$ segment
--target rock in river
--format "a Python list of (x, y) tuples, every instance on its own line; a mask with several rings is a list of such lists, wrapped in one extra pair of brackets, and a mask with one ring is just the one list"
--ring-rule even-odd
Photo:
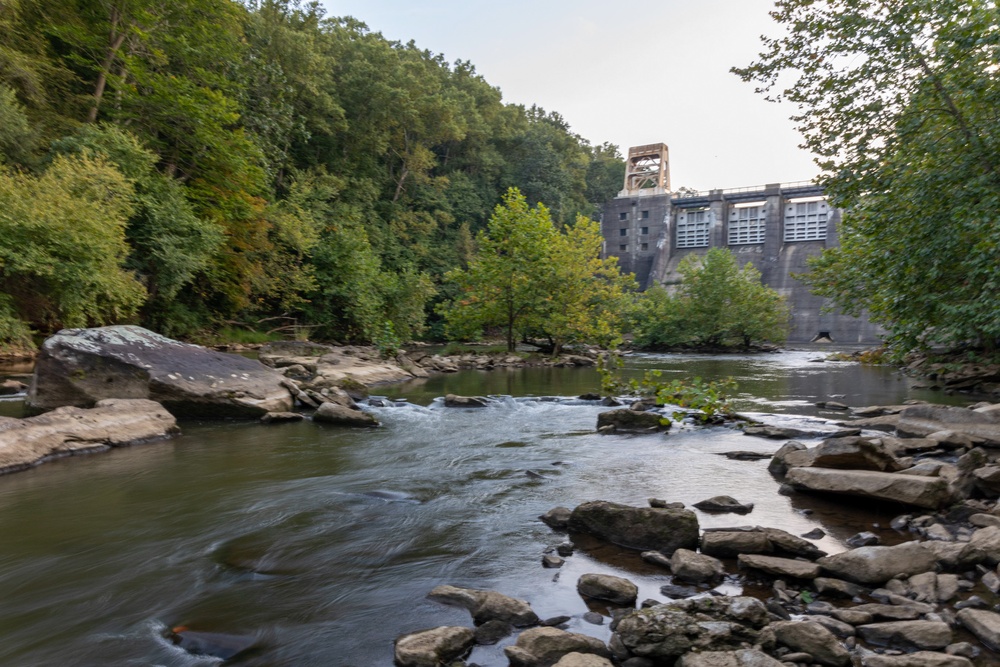
[(475, 633), (469, 628), (445, 626), (406, 634), (396, 639), (394, 653), (395, 663), (400, 667), (437, 667), (442, 664), (448, 664), (469, 652), (475, 643)]
[(697, 549), (699, 535), (698, 519), (691, 510), (644, 507), (634, 507), (601, 500), (584, 503), (575, 508), (571, 514), (569, 524), (571, 530), (587, 533), (607, 541), (632, 549), (660, 551), (667, 556), (679, 548)]
[(639, 591), (636, 585), (624, 578), (602, 574), (584, 574), (578, 580), (577, 589), (581, 596), (610, 601), (612, 604), (634, 606)]
[(447, 585), (436, 586), (427, 597), (440, 602), (462, 607), (470, 611), (476, 624), (497, 620), (509, 623), (517, 627), (531, 626), (540, 620), (526, 601), (504, 595), (495, 591), (464, 588)]
[(598, 639), (581, 634), (573, 633), (550, 627), (538, 627), (524, 631), (518, 638), (515, 645), (506, 647), (505, 652), (511, 667), (549, 667), (568, 654), (575, 653), (592, 654), (604, 657), (610, 657), (610, 652), (605, 644)]
[(175, 418), (160, 405), (152, 401), (140, 399), (106, 399), (100, 401), (91, 409), (72, 407), (62, 407), (45, 414), (24, 419), (0, 418), (0, 473), (21, 470), (57, 457), (139, 443), (166, 437), (178, 432)]
[(945, 478), (916, 476), (866, 470), (842, 470), (821, 468), (797, 467), (787, 471), (787, 482), (797, 489), (809, 491), (847, 495), (900, 503), (936, 510), (952, 502), (953, 494)]
[(316, 411), (313, 416), (313, 421), (346, 426), (376, 427), (381, 425), (375, 417), (368, 413), (358, 410), (351, 409), (335, 403), (323, 403)]
[(137, 326), (112, 326), (87, 329), (64, 329), (45, 341), (40, 351), (27, 399), (29, 409), (44, 411), (63, 406), (92, 407), (97, 401), (108, 398), (142, 398), (157, 401), (177, 417), (220, 418), (258, 418), (269, 412), (291, 411), (294, 401), (282, 374), (251, 359), (173, 340)]
[(918, 542), (905, 542), (894, 546), (876, 546), (862, 547), (823, 558), (817, 561), (824, 571), (836, 577), (862, 584), (880, 584), (900, 575), (911, 576), (934, 570), (936, 566), (937, 560), (934, 552), (923, 544)]

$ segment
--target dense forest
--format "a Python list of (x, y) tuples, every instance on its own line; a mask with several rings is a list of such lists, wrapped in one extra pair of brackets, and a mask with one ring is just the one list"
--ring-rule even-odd
[(320, 340), (369, 341), (388, 329), (405, 340), (438, 327), (433, 306), (456, 296), (444, 273), (467, 266), (478, 234), (509, 187), (516, 187), (531, 206), (543, 201), (557, 227), (592, 214), (620, 188), (624, 164), (615, 145), (593, 145), (574, 133), (559, 113), (504, 103), (500, 91), (478, 75), (472, 64), (389, 40), (351, 18), (325, 18), (319, 5), (288, 0), (177, 0), (1, 0), (0, 21), (0, 342), (15, 345), (63, 327), (135, 322), (172, 336), (203, 339), (244, 329), (293, 331)]

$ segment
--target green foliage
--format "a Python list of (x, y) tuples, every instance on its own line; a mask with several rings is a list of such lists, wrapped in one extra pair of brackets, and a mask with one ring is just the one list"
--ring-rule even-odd
[(689, 417), (701, 423), (716, 423), (733, 415), (729, 400), (737, 385), (732, 378), (705, 382), (699, 377), (683, 380), (677, 379), (667, 382), (662, 379), (662, 372), (657, 370), (646, 371), (641, 379), (623, 380), (622, 375), (623, 361), (619, 355), (603, 354), (598, 360), (597, 369), (601, 382), (601, 393), (607, 396), (625, 395), (654, 398), (660, 405), (673, 405), (685, 409), (672, 412), (672, 419), (677, 422)]
[(772, 15), (787, 31), (782, 37), (765, 39), (759, 61), (735, 72), (746, 80), (756, 81), (773, 98), (788, 99), (802, 110), (794, 119), (827, 176), (825, 183), (834, 203), (847, 209), (840, 232), (841, 245), (814, 261), (808, 280), (814, 290), (854, 315), (866, 311), (889, 331), (891, 344), (900, 351), (933, 343), (973, 343), (994, 349), (1000, 339), (1000, 315), (995, 298), (1000, 280), (1000, 126), (996, 121), (1000, 84), (995, 72), (1000, 42), (995, 3), (978, 0), (918, 1), (885, 5), (838, 0), (781, 0)]
[[(10, 298), (18, 319), (28, 301), (36, 305), (30, 324), (45, 334), (72, 310), (71, 321), (115, 321), (129, 317), (175, 337), (220, 330), (225, 322), (293, 317), (320, 338), (368, 342), (379, 336), (386, 321), (403, 341), (422, 334), (429, 300), (457, 297), (457, 285), (443, 284), (446, 272), (467, 266), (475, 255), (474, 240), (509, 187), (520, 186), (530, 204), (549, 202), (559, 227), (575, 228), (579, 247), (592, 245), (592, 233), (574, 219), (618, 191), (624, 164), (615, 146), (593, 146), (573, 132), (558, 113), (510, 104), (466, 62), (448, 63), (441, 55), (389, 40), (351, 18), (325, 19), (320, 3), (291, 0), (225, 0), (65, 2), (61, 0), (3, 0), (0, 9), (0, 164), (38, 172), (45, 164), (58, 173), (60, 160), (94, 160), (118, 172), (125, 187), (108, 198), (128, 204), (108, 220), (124, 230), (125, 250), (104, 263), (104, 273), (125, 276), (116, 295), (74, 310), (54, 305), (66, 297), (50, 281), (30, 280)], [(592, 332), (585, 325), (598, 306), (577, 299), (547, 326), (536, 316), (524, 332), (550, 338), (555, 346), (588, 337), (611, 343), (617, 326), (609, 290), (603, 291), (608, 303)], [(582, 258), (566, 247), (564, 257)]]
[(396, 334), (393, 324), (389, 321), (385, 321), (382, 326), (380, 331), (376, 336), (373, 342), (378, 349), (381, 357), (384, 359), (394, 358), (400, 351), (402, 342)]
[(735, 257), (728, 249), (712, 248), (703, 256), (692, 254), (685, 257), (678, 268), (683, 279), (674, 297), (658, 286), (646, 291), (635, 311), (635, 342), (641, 347), (706, 346), (712, 347), (738, 345), (749, 347), (753, 341), (781, 342), (786, 338), (789, 311), (784, 299), (774, 290), (763, 285), (758, 271), (749, 263), (740, 268)]
[(35, 135), (30, 126), (30, 122), (23, 106), (19, 103), (13, 90), (4, 84), (0, 84), (0, 165), (7, 163), (25, 163), (29, 160), (34, 147)]
[(43, 174), (37, 177), (18, 172), (0, 172), (0, 290), (7, 298), (5, 311), (43, 332), (67, 326), (85, 326), (120, 321), (131, 317), (142, 303), (145, 293), (141, 285), (124, 267), (128, 251), (125, 239), (125, 226), (132, 209), (133, 190), (129, 182), (108, 162), (98, 157), (57, 157)]
[(547, 208), (540, 204), (532, 209), (518, 189), (510, 188), (502, 204), (497, 206), (487, 228), (477, 236), (477, 251), (465, 269), (454, 269), (445, 278), (458, 287), (459, 295), (439, 309), (446, 319), (449, 336), (456, 338), (477, 338), (485, 328), (497, 327), (503, 330), (508, 351), (513, 351), (518, 337), (539, 335), (550, 339), (555, 354), (568, 342), (592, 342), (612, 346), (618, 341), (622, 306), (628, 299), (627, 290), (634, 288), (632, 276), (622, 277), (613, 261), (599, 259), (601, 239), (597, 223), (581, 217), (561, 234), (554, 226)]

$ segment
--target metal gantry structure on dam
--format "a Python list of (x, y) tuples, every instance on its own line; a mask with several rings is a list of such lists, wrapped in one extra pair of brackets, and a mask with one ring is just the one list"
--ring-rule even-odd
[(679, 282), (678, 266), (685, 255), (706, 253), (710, 247), (727, 247), (743, 265), (750, 261), (761, 273), (763, 282), (786, 297), (792, 311), (789, 342), (806, 342), (825, 337), (839, 343), (878, 343), (882, 333), (864, 317), (857, 318), (832, 310), (826, 300), (810, 293), (807, 285), (794, 276), (808, 272), (807, 259), (839, 244), (837, 232), (842, 212), (828, 203), (824, 189), (811, 181), (703, 191), (670, 192), (668, 147), (662, 143), (629, 148), (623, 191), (602, 207), (601, 225), (604, 242), (604, 255), (617, 257), (622, 271), (634, 273), (642, 289), (658, 284), (669, 288)]

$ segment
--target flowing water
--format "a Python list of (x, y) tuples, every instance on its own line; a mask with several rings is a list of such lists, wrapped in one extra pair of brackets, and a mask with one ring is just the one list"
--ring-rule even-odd
[[(187, 654), (163, 638), (170, 627), (253, 636), (257, 647), (238, 664), (285, 666), (391, 666), (393, 640), (401, 633), (439, 625), (471, 625), (468, 612), (426, 600), (427, 593), (439, 583), (490, 589), (529, 600), (539, 616), (572, 615), (567, 629), (609, 639), (607, 625), (592, 625), (581, 618), (591, 607), (574, 590), (583, 572), (617, 573), (640, 585), (640, 599), (657, 598), (669, 577), (629, 552), (574, 537), (577, 550), (560, 570), (542, 569), (542, 553), (569, 538), (550, 529), (536, 518), (550, 508), (601, 499), (643, 506), (651, 496), (689, 504), (722, 493), (757, 505), (749, 516), (698, 514), (702, 527), (753, 524), (780, 527), (798, 534), (819, 526), (829, 534), (817, 543), (829, 552), (843, 550), (842, 539), (877, 522), (885, 526), (894, 513), (814, 498), (781, 496), (763, 461), (736, 461), (718, 454), (733, 450), (773, 452), (778, 444), (722, 427), (678, 429), (667, 434), (598, 436), (594, 430), (600, 406), (571, 398), (598, 387), (593, 368), (465, 371), (382, 389), (396, 407), (371, 408), (385, 426), (374, 430), (353, 430), (304, 422), (266, 426), (253, 423), (184, 423), (182, 436), (163, 442), (55, 461), (26, 472), (0, 477), (0, 666), (209, 665), (219, 661)], [(911, 382), (890, 369), (832, 362), (816, 363), (821, 351), (792, 351), (762, 356), (636, 356), (629, 359), (628, 372), (659, 368), (665, 376), (734, 377), (739, 384), (738, 408), (771, 421), (831, 433), (842, 414), (818, 410), (812, 403), (832, 398), (851, 405), (894, 404), (909, 398), (966, 400), (909, 388)], [(484, 410), (443, 409), (439, 398), (447, 393), (508, 395)], [(501, 649), (512, 637), (496, 646), (476, 648), (470, 660), (486, 667), (507, 664)], [(18, 402), (0, 404), (3, 414), (17, 414)], [(738, 592), (738, 581), (729, 580), (722, 590)]]

